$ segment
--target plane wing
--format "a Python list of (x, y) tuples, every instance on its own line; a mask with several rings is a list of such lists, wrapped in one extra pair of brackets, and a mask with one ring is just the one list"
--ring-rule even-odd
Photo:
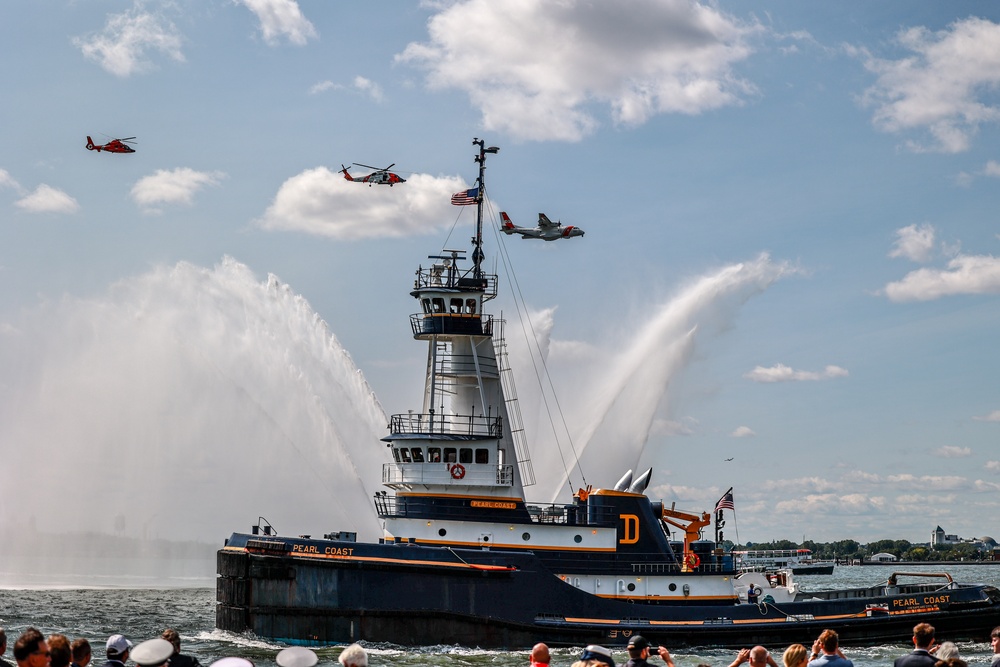
[(539, 228), (544, 230), (550, 228), (558, 227), (560, 223), (554, 223), (543, 213), (539, 213), (539, 217), (538, 224)]

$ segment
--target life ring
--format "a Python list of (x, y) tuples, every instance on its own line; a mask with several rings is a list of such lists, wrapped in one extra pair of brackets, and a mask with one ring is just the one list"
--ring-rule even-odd
[(690, 552), (686, 555), (685, 560), (690, 568), (697, 568), (700, 564), (700, 557), (696, 553)]
[(461, 464), (456, 464), (450, 468), (450, 472), (451, 476), (455, 479), (460, 479), (464, 478), (466, 472), (465, 467)]

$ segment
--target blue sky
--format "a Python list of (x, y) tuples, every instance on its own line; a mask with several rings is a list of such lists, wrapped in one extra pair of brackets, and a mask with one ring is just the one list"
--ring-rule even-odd
[[(987, 2), (696, 3), (685, 0), (636, 0), (625, 5), (571, 1), (334, 3), (303, 0), (52, 0), (4, 5), (0, 12), (3, 156), (0, 160), (0, 441), (14, 464), (47, 467), (37, 526), (84, 525), (147, 488), (146, 468), (167, 469), (156, 496), (189, 487), (187, 505), (148, 499), (128, 527), (165, 535), (165, 515), (188, 517), (210, 540), (282, 502), (283, 527), (319, 532), (342, 499), (329, 489), (263, 496), (221, 494), (212, 484), (231, 475), (207, 450), (275, 457), (240, 472), (244, 479), (275, 474), (296, 487), (296, 471), (311, 468), (310, 490), (342, 478), (344, 463), (323, 450), (345, 450), (364, 481), (356, 507), (378, 486), (381, 415), (418, 407), (424, 348), (409, 337), (411, 271), (441, 248), (467, 245), (472, 212), (448, 205), (450, 194), (473, 183), (473, 136), (502, 147), (489, 163), (490, 212), (507, 211), (517, 224), (533, 223), (539, 211), (586, 230), (586, 237), (552, 244), (487, 235), (490, 267), (510, 263), (537, 327), (571, 434), (553, 436), (531, 378), (520, 380), (541, 497), (565, 488), (554, 450), (575, 447), (589, 484), (610, 487), (626, 467), (655, 467), (651, 494), (702, 511), (734, 485), (740, 540), (927, 538), (936, 525), (966, 537), (1000, 533), (999, 258), (1000, 6)], [(337, 171), (351, 162), (389, 165), (409, 182), (391, 189), (347, 183)], [(335, 406), (309, 430), (282, 426), (280, 413), (309, 401)], [(0, 522), (23, 523), (24, 483), (0, 489)], [(116, 155), (85, 151), (86, 138), (137, 137), (136, 154)], [(66, 484), (86, 470), (92, 502), (67, 515)], [(371, 445), (329, 445), (331, 424), (344, 422), (355, 435), (374, 429)], [(328, 362), (364, 380), (342, 396), (323, 367)], [(269, 369), (308, 368), (254, 397), (243, 383), (269, 384)], [(102, 474), (129, 460), (120, 491), (99, 490)], [(495, 302), (514, 331), (515, 304), (508, 296)], [(280, 321), (292, 311), (302, 327), (283, 339)], [(369, 387), (378, 405), (360, 401)]]

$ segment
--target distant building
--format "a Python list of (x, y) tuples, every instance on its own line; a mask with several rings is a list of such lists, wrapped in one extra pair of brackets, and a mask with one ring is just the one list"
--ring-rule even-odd
[(893, 562), (898, 561), (898, 557), (889, 553), (883, 552), (872, 555), (869, 560), (873, 562)]
[(950, 534), (946, 534), (944, 530), (938, 525), (934, 531), (932, 531), (931, 544), (932, 547), (940, 545), (952, 545), (961, 543), (962, 539), (958, 535)]

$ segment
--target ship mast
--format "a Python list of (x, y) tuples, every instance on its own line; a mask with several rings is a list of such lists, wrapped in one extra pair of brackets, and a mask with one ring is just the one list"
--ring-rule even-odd
[(484, 256), (482, 251), (483, 205), (485, 197), (485, 185), (484, 178), (486, 166), (486, 155), (499, 153), (499, 148), (495, 146), (485, 147), (485, 141), (474, 137), (473, 144), (479, 147), (479, 153), (474, 159), (479, 165), (479, 173), (477, 181), (478, 188), (477, 201), (476, 235), (473, 239), (474, 250), (472, 257), (474, 266), (473, 277), (477, 279), (483, 278), (483, 272), (481, 266)]

